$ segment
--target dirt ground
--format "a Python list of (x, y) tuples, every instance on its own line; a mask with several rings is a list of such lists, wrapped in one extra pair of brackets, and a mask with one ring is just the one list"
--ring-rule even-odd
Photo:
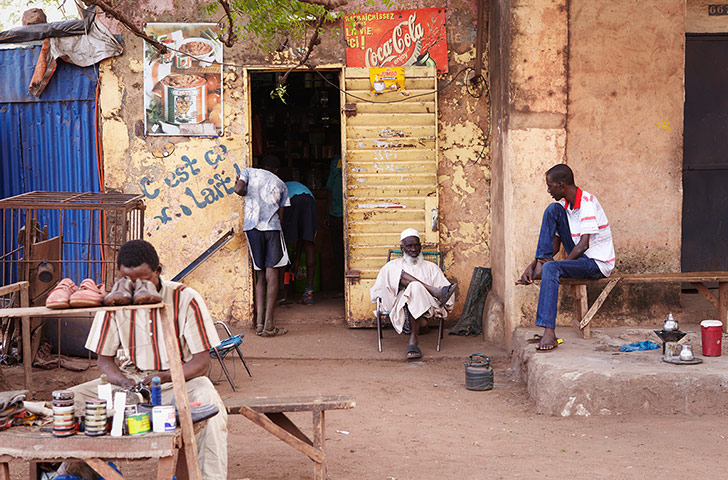
[[(326, 449), (329, 462), (329, 479), (429, 480), (441, 479), (562, 478), (625, 479), (687, 474), (689, 478), (719, 479), (728, 468), (728, 422), (724, 417), (646, 416), (594, 416), (586, 418), (564, 418), (536, 415), (523, 385), (510, 370), (510, 362), (504, 354), (494, 357), (495, 389), (479, 393), (465, 389), (463, 359), (443, 356), (409, 364), (402, 360), (377, 360), (374, 349), (370, 360), (252, 358), (248, 360), (255, 377), (249, 379), (237, 361), (236, 382), (240, 391), (234, 394), (226, 381), (218, 386), (224, 398), (262, 396), (329, 394), (351, 394), (358, 404), (351, 410), (326, 412)], [(229, 479), (267, 480), (312, 478), (312, 462), (243, 417), (231, 415), (229, 425)], [(79, 374), (64, 370), (34, 371), (34, 379), (41, 392), (37, 398), (50, 397), (50, 391), (95, 377), (99, 373), (94, 368)], [(119, 463), (125, 478), (151, 479), (149, 462)], [(11, 383), (22, 385), (22, 368), (9, 366), (2, 371)], [(311, 414), (293, 414), (292, 419), (310, 433)], [(27, 478), (20, 462), (11, 464), (12, 479)], [(303, 352), (317, 340), (303, 335), (298, 341)], [(212, 379), (219, 375), (219, 367), (211, 372)], [(458, 339), (444, 338), (451, 345)]]

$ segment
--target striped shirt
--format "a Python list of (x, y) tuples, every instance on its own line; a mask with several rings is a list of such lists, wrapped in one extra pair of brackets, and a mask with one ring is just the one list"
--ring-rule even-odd
[[(163, 334), (159, 309), (136, 309), (132, 310), (98, 312), (94, 319), (85, 347), (99, 355), (116, 356), (119, 348), (123, 349), (124, 356), (141, 371), (150, 370), (161, 371), (170, 369)], [(219, 345), (220, 341), (211, 317), (200, 294), (191, 288), (179, 283), (166, 281), (160, 277), (162, 301), (170, 306), (175, 324), (178, 344), (183, 362), (189, 361), (194, 354), (208, 351), (212, 345)]]
[(595, 260), (600, 270), (605, 277), (609, 276), (615, 265), (615, 255), (611, 230), (607, 217), (596, 196), (584, 191), (577, 187), (577, 191), (574, 205), (570, 205), (565, 198), (559, 201), (566, 211), (572, 238), (575, 245), (579, 242), (582, 234), (590, 234), (589, 247), (584, 254), (589, 258)]

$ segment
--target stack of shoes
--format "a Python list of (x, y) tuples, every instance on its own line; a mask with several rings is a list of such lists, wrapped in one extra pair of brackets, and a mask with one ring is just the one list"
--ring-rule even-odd
[(10, 427), (15, 423), (16, 417), (19, 413), (25, 412), (24, 404), (23, 403), (28, 393), (28, 390), (16, 390), (14, 391), (8, 391), (0, 392), (0, 430)]
[(134, 282), (127, 276), (116, 280), (111, 291), (103, 300), (104, 305), (111, 306), (123, 306), (132, 304), (136, 305), (155, 304), (160, 303), (163, 299), (152, 282), (147, 280), (138, 279)]

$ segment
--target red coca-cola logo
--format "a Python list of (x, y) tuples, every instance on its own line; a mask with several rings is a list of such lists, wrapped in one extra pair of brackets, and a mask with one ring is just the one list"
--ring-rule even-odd
[(413, 12), (406, 20), (401, 22), (382, 36), (376, 48), (367, 48), (365, 54), (365, 65), (370, 68), (381, 66), (386, 64), (401, 65), (412, 65), (420, 54), (421, 48), (421, 41), (425, 34), (424, 28), (421, 22), (416, 22), (417, 14)]

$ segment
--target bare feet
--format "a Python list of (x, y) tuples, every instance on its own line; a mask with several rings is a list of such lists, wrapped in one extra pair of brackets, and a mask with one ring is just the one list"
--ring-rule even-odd
[(549, 328), (544, 328), (544, 333), (542, 336), (540, 341), (536, 347), (536, 350), (541, 351), (548, 351), (552, 350), (558, 346), (558, 341), (555, 333), (555, 329)]

